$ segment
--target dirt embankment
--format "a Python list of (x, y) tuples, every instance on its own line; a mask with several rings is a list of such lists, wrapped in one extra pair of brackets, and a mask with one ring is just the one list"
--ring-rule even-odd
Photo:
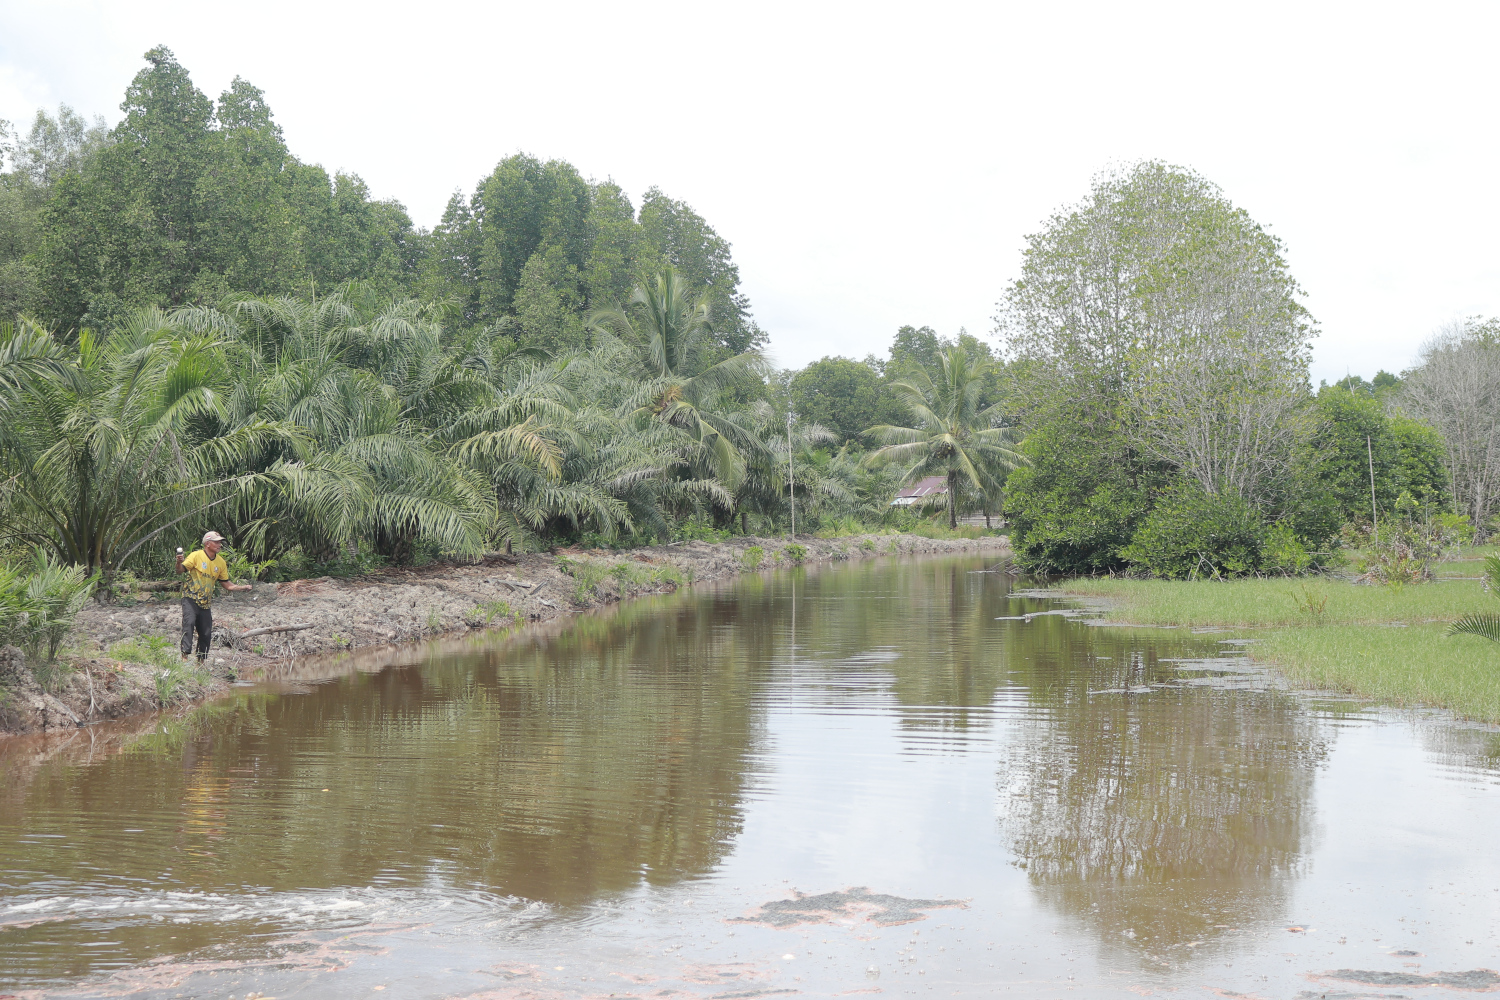
[[(544, 621), (643, 594), (669, 592), (687, 584), (725, 579), (750, 570), (786, 566), (796, 561), (783, 538), (736, 538), (722, 543), (688, 542), (623, 551), (573, 550), (488, 559), (475, 565), (438, 564), (411, 570), (386, 570), (351, 580), (324, 578), (255, 585), (251, 592), (220, 593), (214, 604), (215, 633), (206, 674), (178, 664), (176, 650), (181, 624), (180, 595), (174, 591), (127, 592), (114, 604), (92, 604), (80, 615), (70, 650), (62, 656), (66, 676), (48, 692), (14, 649), (0, 650), (0, 734), (72, 728), (192, 702), (221, 693), (234, 678), (252, 679), (267, 665), (303, 655), (412, 642), (442, 635)], [(806, 564), (893, 554), (1009, 553), (1007, 539), (945, 540), (908, 535), (870, 535), (831, 539), (798, 538)], [(246, 633), (288, 626), (305, 626), (292, 631)], [(760, 565), (749, 552), (761, 549)]]

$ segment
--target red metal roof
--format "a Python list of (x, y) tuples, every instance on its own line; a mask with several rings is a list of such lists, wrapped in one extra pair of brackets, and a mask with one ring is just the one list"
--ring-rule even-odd
[(946, 478), (941, 476), (934, 476), (925, 478), (912, 485), (904, 488), (897, 493), (897, 498), (912, 497), (923, 497), (947, 492)]

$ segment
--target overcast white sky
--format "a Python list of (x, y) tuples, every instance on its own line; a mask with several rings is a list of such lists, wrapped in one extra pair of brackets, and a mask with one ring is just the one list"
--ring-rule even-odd
[(615, 178), (636, 198), (652, 183), (691, 204), (733, 243), (745, 287), (780, 365), (802, 365), (825, 354), (883, 353), (901, 323), (988, 334), (996, 300), (1016, 272), (1024, 239), (1055, 209), (1083, 197), (1091, 176), (1111, 163), (1153, 157), (1196, 168), (1287, 243), (1291, 265), (1321, 326), (1313, 379), (1404, 368), (1436, 325), (1463, 315), (1500, 313), (1494, 46), (1500, 13), (1497, 3), (1096, 3), (755, 4), (531, 3), (112, 3), (0, 0), (0, 117), (19, 123), (60, 102), (116, 122), (124, 89), (153, 44), (169, 46), (213, 98), (238, 74), (261, 87), (299, 158), (362, 174), (377, 196), (400, 199), (420, 225), (433, 225), (454, 188), (469, 190), (500, 158), (517, 151), (570, 160), (587, 175)]

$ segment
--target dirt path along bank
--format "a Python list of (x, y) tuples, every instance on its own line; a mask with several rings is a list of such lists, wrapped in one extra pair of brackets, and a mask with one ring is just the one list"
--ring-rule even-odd
[[(90, 604), (80, 616), (63, 662), (72, 672), (49, 693), (13, 647), (0, 651), (0, 735), (71, 728), (190, 703), (221, 693), (235, 678), (254, 678), (261, 667), (295, 656), (416, 641), (448, 634), (546, 621), (635, 596), (668, 592), (693, 583), (721, 580), (749, 571), (792, 565), (798, 558), (785, 539), (744, 537), (722, 542), (687, 542), (622, 551), (574, 550), (491, 558), (474, 565), (437, 564), (412, 570), (386, 570), (351, 580), (324, 578), (255, 585), (251, 592), (221, 593), (214, 601), (215, 637), (206, 673), (180, 663), (176, 652), (181, 620), (180, 595), (176, 590), (128, 592), (115, 604)], [(832, 539), (798, 538), (802, 562), (813, 563), (887, 555), (986, 553), (1008, 557), (1008, 540), (992, 535), (973, 540), (930, 539), (913, 535), (866, 535)], [(245, 633), (289, 626), (306, 626), (288, 631)]]

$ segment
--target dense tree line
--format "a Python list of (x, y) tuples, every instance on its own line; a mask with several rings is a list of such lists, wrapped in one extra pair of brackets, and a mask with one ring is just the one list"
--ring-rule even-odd
[(175, 525), (229, 525), (245, 560), (322, 567), (567, 541), (640, 541), (719, 531), (785, 530), (796, 500), (799, 528), (909, 523), (922, 512), (890, 508), (895, 489), (919, 475), (946, 478), (945, 515), (1005, 513), (1022, 564), (1042, 572), (1147, 572), (1172, 576), (1303, 571), (1381, 519), (1456, 517), (1487, 533), (1500, 491), (1500, 341), (1494, 323), (1466, 322), (1433, 341), (1414, 371), (1312, 389), (1307, 374), (1315, 328), (1277, 239), (1195, 173), (1148, 161), (1098, 177), (1086, 198), (1045, 220), (999, 306), (995, 341), (903, 325), (884, 356), (826, 357), (794, 372), (771, 369), (728, 242), (689, 206), (652, 187), (636, 206), (615, 183), (584, 178), (570, 163), (515, 154), (450, 203), (433, 231), (416, 228), (399, 202), (375, 200), (359, 177), (303, 163), (290, 152), (261, 92), (241, 78), (211, 101), (166, 48), (153, 49), (127, 91), (118, 126), (40, 111), (28, 130), (6, 129), (0, 188), (0, 319), (0, 406), (4, 548), (110, 572), (159, 562)]
[(639, 283), (670, 267), (710, 303), (710, 331), (725, 357), (761, 346), (766, 338), (752, 319), (727, 242), (690, 207), (652, 188), (638, 210), (616, 184), (586, 180), (568, 163), (517, 155), (506, 159), (467, 196), (455, 195), (434, 231), (418, 230), (399, 202), (376, 200), (357, 174), (330, 174), (293, 156), (260, 90), (238, 77), (216, 102), (198, 90), (168, 49), (156, 48), (128, 88), (116, 128), (87, 123), (65, 106), (55, 116), (39, 112), (29, 131), (7, 128), (6, 170), (0, 177), (0, 316), (25, 314), (56, 330), (106, 329), (141, 308), (216, 304), (229, 295), (308, 297), (351, 280), (389, 298), (414, 298), (452, 310), (448, 327), (500, 329), (512, 341), (555, 351), (589, 346), (588, 312), (624, 301)]

